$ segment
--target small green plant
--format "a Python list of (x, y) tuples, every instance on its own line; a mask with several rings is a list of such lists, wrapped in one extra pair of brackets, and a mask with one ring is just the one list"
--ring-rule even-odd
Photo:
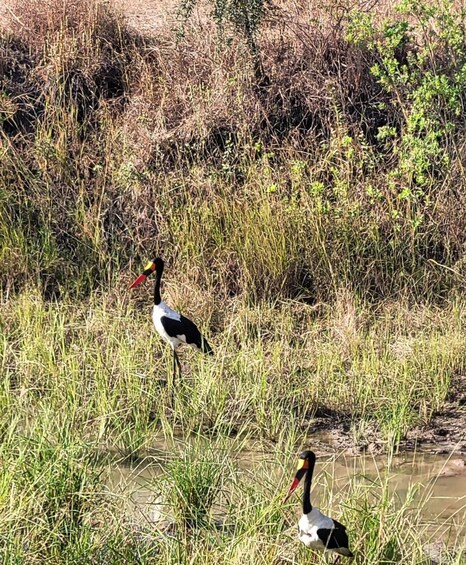
[[(222, 40), (228, 39), (228, 34), (231, 29), (245, 41), (253, 61), (255, 77), (259, 84), (264, 84), (265, 76), (257, 40), (260, 28), (268, 6), (268, 0), (212, 0), (211, 4), (212, 10), (211, 14), (216, 23), (219, 34)], [(198, 4), (198, 0), (182, 0), (179, 5), (178, 12), (180, 19), (181, 27), (179, 33), (182, 35), (187, 22)]]
[(164, 470), (162, 494), (165, 502), (173, 514), (176, 524), (184, 531), (208, 526), (212, 521), (211, 511), (219, 495), (226, 476), (229, 471), (228, 455), (220, 446), (222, 442), (207, 443), (203, 438), (198, 438), (194, 443), (188, 444), (183, 448), (177, 449), (178, 453), (174, 454)]
[(370, 14), (353, 13), (347, 36), (350, 41), (366, 45), (377, 54), (378, 60), (371, 69), (378, 82), (391, 96), (399, 111), (400, 121), (399, 133), (391, 126), (382, 126), (379, 130), (378, 137), (380, 141), (399, 136), (400, 142), (396, 150), (399, 162), (396, 172), (411, 189), (408, 196), (413, 200), (426, 198), (426, 191), (439, 176), (444, 176), (451, 162), (450, 145), (458, 132), (462, 131), (461, 115), (466, 77), (463, 70), (466, 59), (464, 14), (448, 0), (444, 0), (434, 7), (427, 7), (425, 3), (406, 0), (397, 5), (398, 16), (395, 21), (378, 21)]

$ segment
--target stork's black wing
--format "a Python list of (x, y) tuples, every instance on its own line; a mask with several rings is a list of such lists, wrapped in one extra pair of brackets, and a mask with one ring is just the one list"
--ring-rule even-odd
[(189, 319), (181, 315), (179, 320), (174, 319), (166, 316), (161, 316), (161, 322), (165, 330), (169, 336), (174, 337), (185, 336), (186, 343), (190, 345), (194, 345), (204, 353), (212, 354), (213, 352), (211, 347), (207, 341), (202, 335), (196, 325)]
[(348, 547), (349, 543), (348, 536), (346, 532), (346, 527), (334, 519), (335, 528), (321, 528), (317, 530), (317, 534), (328, 550), (346, 550), (344, 554), (349, 557), (353, 556)]

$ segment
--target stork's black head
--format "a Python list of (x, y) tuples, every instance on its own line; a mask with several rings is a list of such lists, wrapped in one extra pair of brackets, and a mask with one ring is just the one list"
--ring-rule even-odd
[(164, 262), (161, 257), (157, 257), (151, 261), (146, 265), (144, 273), (145, 273), (149, 268), (150, 272), (147, 272), (147, 277), (150, 273), (155, 271), (156, 273), (160, 275), (163, 273), (164, 266)]
[(299, 460), (307, 461), (308, 463), (312, 461), (313, 462), (315, 462), (316, 458), (316, 456), (314, 452), (309, 450), (304, 450), (299, 456)]
[(310, 468), (312, 472), (316, 460), (316, 456), (314, 452), (309, 450), (306, 450), (301, 453), (299, 457), (297, 467), (297, 471), (294, 478), (287, 495), (284, 502), (286, 502), (298, 486), (301, 480)]
[(134, 288), (142, 282), (155, 271), (159, 277), (162, 275), (164, 267), (164, 262), (159, 256), (147, 263), (145, 267), (143, 272), (137, 277), (135, 281), (131, 284), (130, 289)]

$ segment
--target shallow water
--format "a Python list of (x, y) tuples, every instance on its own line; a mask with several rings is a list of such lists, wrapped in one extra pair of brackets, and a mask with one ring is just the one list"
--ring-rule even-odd
[[(390, 460), (385, 456), (322, 456), (318, 458), (312, 492), (313, 499), (318, 506), (323, 494), (323, 488), (332, 488), (332, 493), (336, 494), (346, 490), (352, 480), (356, 479), (359, 484), (373, 490), (376, 495), (378, 486), (383, 479), (387, 479), (389, 487), (400, 506), (404, 503), (409, 492), (416, 487), (416, 494), (411, 505), (414, 510), (420, 508), (423, 523), (431, 539), (436, 540), (447, 535), (450, 541), (466, 535), (466, 460), (455, 456), (446, 456), (417, 452), (393, 456)], [(163, 519), (162, 509), (155, 486), (163, 468), (166, 452), (162, 449), (158, 449), (155, 453), (132, 464), (126, 462), (117, 464), (113, 468), (109, 486), (115, 494), (124, 496), (128, 503), (128, 509), (136, 519), (151, 522)], [(263, 451), (243, 451), (238, 459), (239, 467), (253, 471), (255, 466), (264, 464), (269, 457)], [(271, 476), (276, 473), (279, 480), (284, 482), (284, 491), (288, 486), (288, 478), (284, 478), (275, 461), (270, 460)], [(290, 469), (290, 481), (295, 469)]]
[(388, 467), (388, 457), (340, 457), (328, 463), (334, 471), (334, 488), (344, 488), (351, 476), (356, 474), (368, 484), (379, 477), (387, 478), (390, 490), (396, 495), (401, 506), (411, 489), (418, 488), (411, 508), (421, 508), (422, 521), (429, 526), (430, 533), (442, 535), (449, 529), (454, 537), (466, 533), (465, 523), (466, 519), (466, 460), (457, 458), (417, 452), (419, 453), (405, 453), (392, 458)]

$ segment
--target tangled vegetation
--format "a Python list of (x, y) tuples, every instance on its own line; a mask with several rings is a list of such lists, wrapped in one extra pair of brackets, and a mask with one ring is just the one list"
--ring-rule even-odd
[(307, 20), (304, 13), (293, 22), (284, 9), (266, 10), (254, 35), (266, 81), (257, 83), (247, 43), (225, 24), (223, 48), (219, 46), (212, 24), (205, 20), (202, 34), (187, 24), (177, 43), (171, 30), (162, 29), (153, 37), (144, 37), (126, 24), (122, 16), (90, 0), (78, 0), (56, 10), (50, 2), (18, 4), (23, 25), (1, 35), (2, 65), (0, 69), (2, 143), (0, 183), (1, 249), (0, 282), (4, 290), (17, 291), (29, 281), (38, 284), (47, 298), (71, 293), (78, 298), (118, 277), (121, 269), (158, 251), (171, 260), (179, 277), (222, 298), (240, 295), (255, 301), (275, 297), (302, 298), (312, 302), (332, 300), (341, 287), (349, 289), (364, 300), (378, 301), (403, 296), (412, 300), (441, 299), (463, 287), (465, 230), (463, 175), (465, 50), (463, 13), (447, 0), (434, 7), (418, 2), (403, 2), (387, 20), (369, 12), (348, 11), (344, 19), (339, 11)]

